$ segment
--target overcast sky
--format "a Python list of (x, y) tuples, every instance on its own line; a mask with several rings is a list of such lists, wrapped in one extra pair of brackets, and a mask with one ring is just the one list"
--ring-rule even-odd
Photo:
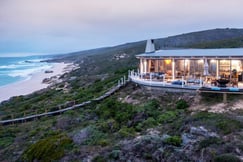
[(190, 32), (209, 29), (220, 28), (243, 28), (243, 0), (118, 0), (24, 0), (0, 0), (0, 54), (13, 53), (37, 53), (62, 53), (115, 45), (130, 42), (148, 39), (149, 38), (160, 38)]

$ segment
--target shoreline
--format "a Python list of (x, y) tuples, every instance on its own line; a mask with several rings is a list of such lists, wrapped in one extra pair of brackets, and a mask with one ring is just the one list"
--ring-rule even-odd
[[(27, 95), (39, 90), (46, 88), (50, 85), (53, 84), (54, 81), (51, 81), (51, 83), (43, 83), (43, 80), (47, 78), (57, 78), (54, 80), (56, 81), (60, 80), (58, 78), (63, 74), (69, 72), (73, 69), (74, 65), (71, 63), (67, 63), (61, 62), (63, 63), (52, 63), (52, 67), (50, 69), (44, 70), (40, 72), (34, 73), (30, 76), (30, 78), (13, 83), (0, 87), (0, 92), (4, 92), (5, 93), (0, 93), (0, 103), (4, 101), (9, 100), (11, 97), (23, 95)], [(48, 73), (45, 72), (48, 71), (52, 71)]]

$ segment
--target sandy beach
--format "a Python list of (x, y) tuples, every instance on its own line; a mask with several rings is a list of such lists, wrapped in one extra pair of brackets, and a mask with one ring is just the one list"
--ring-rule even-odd
[(49, 70), (54, 72), (50, 73), (45, 73), (45, 71), (42, 71), (37, 73), (31, 74), (33, 75), (29, 79), (21, 81), (15, 83), (0, 87), (0, 103), (5, 100), (7, 100), (12, 97), (14, 96), (25, 95), (30, 94), (38, 90), (45, 88), (49, 86), (49, 84), (43, 83), (42, 84), (43, 79), (53, 77), (51, 76), (55, 76), (63, 74), (68, 71), (68, 68), (66, 67), (70, 66), (70, 64), (60, 63), (53, 63), (52, 68), (48, 69)]

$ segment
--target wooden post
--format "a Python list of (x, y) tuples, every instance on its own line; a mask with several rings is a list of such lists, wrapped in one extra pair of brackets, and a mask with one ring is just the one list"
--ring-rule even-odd
[[(11, 119), (13, 120), (14, 119), (14, 115), (12, 113), (11, 115)], [(12, 125), (14, 125), (14, 122), (12, 120)]]
[(223, 93), (223, 103), (227, 103), (227, 93)]
[[(35, 112), (35, 115), (37, 115), (37, 109)], [(38, 119), (36, 118), (35, 116), (34, 120)]]
[(184, 87), (184, 76), (182, 76), (182, 87)]
[(202, 87), (203, 86), (202, 77), (200, 77), (200, 87)]
[[(26, 112), (24, 112), (24, 118), (26, 116)], [(23, 120), (24, 124), (26, 121), (27, 120)]]

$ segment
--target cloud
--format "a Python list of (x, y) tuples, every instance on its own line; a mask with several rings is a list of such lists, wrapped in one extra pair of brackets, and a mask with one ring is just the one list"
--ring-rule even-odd
[[(171, 0), (125, 0), (121, 1), (107, 0), (15, 0), (0, 0), (0, 43), (6, 43), (14, 45), (18, 42), (24, 46), (27, 42), (26, 49), (30, 46), (36, 47), (36, 50), (41, 49), (52, 50), (58, 48), (61, 50), (64, 43), (71, 49), (85, 48), (77, 45), (82, 44), (87, 48), (95, 48), (96, 46), (111, 45), (132, 41), (146, 39), (150, 37), (162, 37), (179, 33), (212, 28), (225, 27), (241, 27), (243, 20), (243, 11), (241, 7), (243, 5), (243, 1), (239, 0)], [(64, 50), (68, 50), (66, 46)]]

